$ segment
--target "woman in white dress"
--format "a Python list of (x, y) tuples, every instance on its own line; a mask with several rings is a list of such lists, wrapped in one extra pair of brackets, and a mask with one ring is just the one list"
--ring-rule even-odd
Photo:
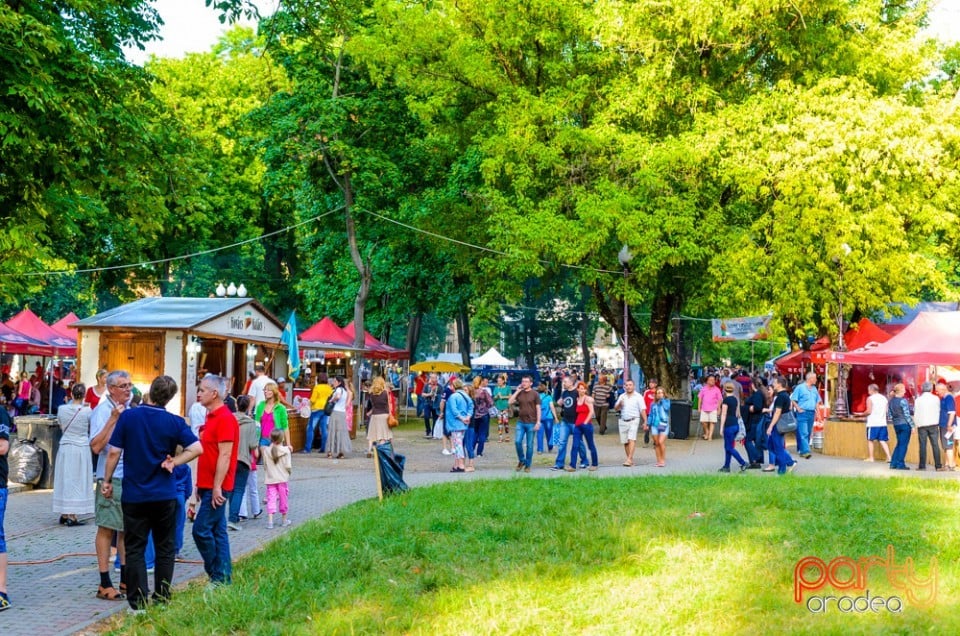
[(329, 399), (334, 400), (335, 405), (330, 418), (330, 436), (328, 442), (328, 452), (326, 456), (340, 459), (352, 452), (352, 447), (347, 426), (347, 408), (351, 398), (350, 393), (343, 377), (338, 375), (334, 380), (334, 392)]
[(60, 407), (57, 414), (58, 422), (62, 432), (54, 477), (53, 511), (60, 514), (59, 523), (68, 526), (84, 525), (77, 519), (77, 515), (94, 513), (94, 495), (91, 477), (93, 472), (91, 454), (88, 439), (91, 410), (84, 402), (86, 388), (81, 382), (71, 388), (71, 402)]

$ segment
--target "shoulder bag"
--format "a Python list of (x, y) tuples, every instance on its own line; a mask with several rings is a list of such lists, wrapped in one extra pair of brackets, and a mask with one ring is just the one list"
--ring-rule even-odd
[(797, 430), (797, 422), (794, 413), (788, 410), (781, 413), (776, 424), (776, 429), (781, 435), (793, 432)]
[(336, 403), (339, 399), (335, 399), (337, 392), (341, 390), (339, 387), (337, 390), (333, 392), (326, 402), (323, 409), (324, 414), (328, 416), (332, 414), (334, 410)]

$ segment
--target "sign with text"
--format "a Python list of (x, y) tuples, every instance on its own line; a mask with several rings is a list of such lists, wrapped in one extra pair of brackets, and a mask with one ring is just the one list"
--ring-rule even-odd
[(746, 317), (712, 320), (712, 338), (714, 342), (762, 340), (768, 340), (771, 315), (762, 316)]

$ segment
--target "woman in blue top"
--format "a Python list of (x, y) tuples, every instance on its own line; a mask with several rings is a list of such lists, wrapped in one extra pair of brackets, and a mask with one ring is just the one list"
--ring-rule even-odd
[(665, 395), (663, 388), (657, 388), (654, 401), (651, 405), (647, 422), (647, 426), (653, 439), (656, 458), (656, 467), (665, 467), (665, 443), (670, 431), (670, 418), (671, 402)]
[(537, 454), (542, 454), (544, 451), (544, 437), (546, 436), (548, 452), (552, 452), (554, 447), (553, 434), (554, 423), (558, 419), (553, 398), (545, 383), (541, 383), (537, 389), (540, 394), (541, 406), (541, 426), (537, 432), (536, 449)]

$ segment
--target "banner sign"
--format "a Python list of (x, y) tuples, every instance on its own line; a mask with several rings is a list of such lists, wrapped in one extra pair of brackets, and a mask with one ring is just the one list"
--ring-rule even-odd
[(769, 338), (769, 328), (772, 315), (722, 319), (712, 319), (712, 338), (714, 342), (738, 341), (765, 340)]

